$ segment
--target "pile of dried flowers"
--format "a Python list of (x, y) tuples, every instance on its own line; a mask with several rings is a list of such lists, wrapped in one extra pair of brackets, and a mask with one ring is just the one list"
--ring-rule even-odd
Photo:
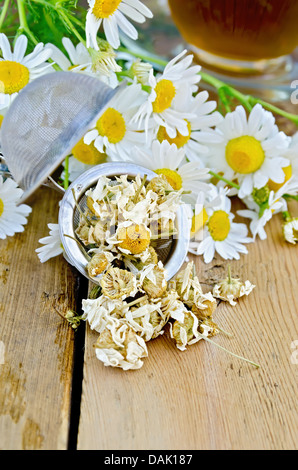
[[(90, 75), (114, 89), (125, 80), (125, 85), (112, 99), (95, 124), (80, 140), (65, 159), (58, 182), (64, 189), (87, 169), (106, 161), (135, 162), (159, 174), (158, 187), (150, 191), (144, 184), (131, 209), (129, 191), (134, 187), (123, 176), (121, 198), (110, 185), (95, 188), (88, 196), (88, 217), (82, 221), (76, 233), (81, 243), (94, 246), (89, 253), (88, 273), (92, 277), (101, 276), (101, 293), (99, 297), (84, 301), (84, 316), (100, 334), (96, 349), (98, 355), (105, 363), (118, 364), (124, 368), (140, 366), (140, 358), (147, 354), (145, 342), (161, 333), (167, 322), (171, 323), (171, 334), (179, 348), (215, 334), (218, 330), (212, 319), (216, 296), (233, 304), (238, 298), (249, 293), (253, 287), (248, 281), (244, 283), (231, 277), (214, 287), (213, 293), (203, 294), (191, 264), (170, 283), (165, 280), (164, 267), (156, 257), (152, 241), (164, 231), (174, 234), (173, 218), (165, 214), (174, 214), (180, 197), (189, 204), (190, 242), (189, 251), (210, 264), (216, 254), (226, 260), (237, 259), (248, 253), (247, 244), (267, 237), (265, 227), (275, 214), (283, 214), (282, 232), (286, 241), (297, 244), (297, 218), (290, 215), (288, 201), (298, 199), (298, 133), (291, 137), (279, 130), (274, 115), (280, 115), (298, 125), (298, 117), (275, 106), (243, 93), (203, 72), (185, 49), (169, 61), (149, 55), (139, 48), (125, 46), (127, 37), (134, 41), (139, 34), (131, 22), (142, 23), (152, 16), (151, 10), (138, 0), (88, 0), (88, 12), (71, 0), (62, 0), (55, 3), (48, 0), (16, 0), (18, 21), (11, 0), (4, 0), (0, 18), (0, 31), (9, 30), (9, 36), (0, 32), (0, 126), (12, 102), (27, 84), (41, 75), (63, 71)], [(31, 208), (25, 204), (17, 205), (23, 192), (11, 178), (3, 156), (0, 162), (0, 240), (24, 230)], [(36, 249), (41, 263), (64, 252), (57, 223), (49, 221), (49, 235), (39, 240), (42, 246)], [(153, 212), (161, 196), (164, 206), (164, 219), (148, 227), (147, 212)], [(231, 201), (236, 196), (245, 208), (236, 212), (250, 223), (235, 223)], [(207, 90), (198, 90), (201, 80), (214, 88), (218, 95), (218, 102), (210, 101)], [(101, 216), (117, 220), (117, 229), (106, 237), (106, 226)], [(79, 320), (70, 312), (67, 319), (75, 326)], [(102, 195), (107, 191), (99, 205), (98, 194)], [(51, 29), (45, 19), (51, 17)]]
[(139, 176), (132, 179), (125, 174), (112, 179), (104, 176), (99, 179), (95, 187), (86, 192), (86, 210), (80, 209), (80, 219), (76, 232), (78, 239), (84, 248), (88, 261), (86, 269), (89, 275), (97, 284), (92, 290), (88, 299), (83, 300), (82, 305), (83, 314), (79, 316), (69, 311), (66, 318), (73, 327), (77, 328), (81, 320), (87, 322), (91, 329), (99, 333), (95, 346), (96, 356), (105, 365), (125, 369), (139, 369), (143, 364), (142, 359), (148, 356), (146, 343), (164, 333), (164, 329), (169, 323), (171, 335), (178, 349), (183, 350), (203, 338), (207, 339), (217, 334), (219, 329), (212, 317), (217, 305), (216, 297), (225, 298), (235, 304), (235, 299), (251, 291), (253, 287), (231, 278), (214, 288), (214, 295), (210, 292), (204, 294), (195, 270), (194, 262), (190, 262), (174, 279), (168, 280), (165, 266), (159, 257), (160, 245), (164, 249), (177, 233), (176, 222), (177, 207), (181, 204), (183, 194), (182, 190), (174, 190), (163, 175), (157, 176), (149, 181)]

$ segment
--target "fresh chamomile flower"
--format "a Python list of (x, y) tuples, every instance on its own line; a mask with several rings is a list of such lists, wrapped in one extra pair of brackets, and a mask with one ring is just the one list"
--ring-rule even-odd
[(50, 223), (49, 222), (48, 227), (50, 229), (48, 237), (40, 238), (39, 243), (43, 245), (35, 250), (39, 258), (41, 263), (43, 263), (54, 257), (58, 256), (64, 252), (63, 245), (62, 246), (59, 230), (59, 225)]
[(90, 48), (89, 51), (84, 44), (80, 42), (75, 46), (69, 38), (63, 37), (62, 43), (67, 53), (68, 57), (58, 48), (54, 45), (49, 43), (45, 47), (51, 49), (51, 59), (64, 71), (68, 71), (79, 72), (100, 78), (104, 78), (101, 76), (108, 76), (115, 75), (115, 72), (121, 71), (121, 67), (117, 63), (115, 59), (116, 54), (110, 45), (104, 40), (98, 38), (98, 44), (99, 48), (97, 52)]
[(144, 151), (140, 149), (135, 150), (133, 154), (130, 155), (130, 161), (143, 166), (155, 172), (159, 175), (163, 175), (171, 186), (176, 191), (183, 190), (187, 192), (191, 192), (190, 199), (196, 198), (196, 194), (200, 191), (208, 190), (209, 186), (207, 183), (209, 179), (208, 169), (200, 167), (199, 163), (195, 162), (186, 162), (184, 148), (178, 149), (175, 144), (171, 144), (166, 140), (161, 143), (156, 140), (152, 142), (151, 151)]
[(246, 112), (242, 106), (238, 106), (235, 111), (227, 113), (222, 123), (216, 127), (216, 131), (221, 139), (221, 143), (209, 144), (211, 151), (206, 157), (206, 161), (210, 169), (220, 174), (229, 181), (237, 181), (240, 187), (238, 194), (240, 198), (250, 195), (254, 188), (260, 189), (266, 185), (269, 180), (279, 184), (285, 182), (285, 174), (283, 169), (289, 165), (289, 160), (285, 157), (285, 153), (288, 148), (290, 140), (284, 133), (279, 131), (275, 123), (274, 117), (271, 112), (265, 110), (260, 104), (254, 106), (247, 119)]
[(17, 205), (23, 193), (22, 189), (18, 187), (16, 183), (10, 178), (4, 179), (0, 174), (0, 239), (4, 239), (8, 236), (13, 236), (15, 233), (24, 232), (24, 226), (27, 222), (27, 217), (31, 212), (31, 208), (26, 204)]
[(147, 18), (152, 18), (152, 13), (143, 3), (138, 0), (88, 0), (89, 8), (86, 18), (86, 36), (87, 48), (92, 47), (98, 51), (97, 34), (102, 23), (107, 42), (115, 49), (118, 49), (120, 45), (119, 29), (129, 37), (135, 41), (138, 37), (138, 33), (135, 27), (128, 21), (127, 17), (138, 23), (144, 23)]
[(138, 130), (136, 125), (131, 122), (132, 117), (140, 105), (144, 100), (145, 92), (143, 92), (141, 85), (134, 83), (125, 87), (111, 99), (107, 108), (103, 112), (99, 118), (94, 128), (87, 132), (84, 138), (84, 143), (89, 145), (93, 142), (95, 147), (100, 153), (105, 153), (114, 160), (125, 160), (129, 159), (133, 146), (141, 147), (145, 147), (145, 133)]
[(251, 219), (250, 226), (250, 230), (254, 239), (259, 236), (261, 240), (268, 238), (264, 227), (272, 218), (274, 214), (286, 211), (287, 209), (287, 201), (282, 197), (286, 194), (292, 194), (296, 195), (298, 192), (298, 179), (292, 176), (277, 192), (271, 191), (268, 192), (268, 188), (262, 188), (258, 191), (262, 194), (263, 199), (260, 199), (260, 205), (256, 201), (256, 194), (254, 194), (254, 201), (250, 197), (243, 200), (249, 209), (239, 210), (238, 209), (237, 214), (243, 217)]
[(196, 255), (203, 255), (205, 263), (210, 263), (213, 259), (216, 251), (223, 259), (239, 259), (241, 254), (247, 254), (248, 252), (244, 244), (249, 243), (253, 240), (247, 237), (248, 230), (245, 224), (237, 223), (233, 222), (234, 216), (231, 211), (231, 200), (227, 195), (227, 191), (222, 188), (217, 189), (214, 185), (210, 185), (211, 187), (208, 197), (211, 201), (216, 201), (212, 204), (208, 204), (208, 200), (204, 204), (203, 209), (208, 217), (208, 219), (203, 217), (204, 225), (199, 231), (198, 236), (199, 240), (190, 240), (189, 251)]
[(268, 186), (270, 190), (277, 191), (292, 177), (298, 178), (298, 131), (291, 139), (290, 144), (287, 150), (284, 155), (289, 161), (289, 166), (283, 167), (283, 171), (285, 175), (285, 179), (283, 183), (276, 183), (270, 180), (268, 182)]
[[(73, 147), (71, 155), (68, 158), (68, 177), (69, 181), (74, 181), (76, 178), (89, 169), (94, 166), (104, 162), (108, 159), (107, 158), (106, 154), (99, 152), (95, 147), (93, 142), (89, 145), (85, 144), (83, 138)], [(63, 180), (65, 177), (65, 169), (61, 176)], [(62, 165), (65, 166), (65, 161)]]
[[(157, 139), (161, 142), (166, 139), (170, 144), (174, 144), (179, 148), (183, 148), (186, 156), (189, 161), (200, 162), (200, 154), (206, 155), (209, 151), (208, 144), (213, 143), (217, 141), (219, 143), (221, 139), (212, 128), (222, 122), (223, 118), (219, 112), (215, 111), (216, 105), (216, 101), (208, 101), (208, 91), (202, 91), (194, 97), (191, 95), (185, 98), (181, 93), (180, 98), (181, 104), (177, 98), (173, 109), (181, 112), (182, 114), (184, 109), (193, 116), (186, 120), (188, 131), (187, 135), (183, 135), (178, 131), (175, 138), (170, 138), (164, 126), (160, 126), (157, 132)], [(202, 167), (205, 165), (202, 161)]]
[(192, 65), (193, 59), (192, 55), (185, 56), (187, 51), (185, 50), (171, 60), (166, 66), (162, 74), (155, 76), (152, 68), (149, 75), (149, 83), (151, 90), (147, 99), (135, 115), (134, 121), (139, 123), (140, 126), (144, 124), (146, 132), (148, 129), (149, 123), (152, 118), (156, 128), (164, 127), (168, 135), (172, 139), (176, 137), (178, 132), (183, 136), (189, 136), (189, 120), (195, 117), (194, 112), (175, 110), (175, 103), (187, 100), (190, 95), (198, 90), (197, 84), (200, 80), (199, 72), (202, 68), (196, 65)]
[(37, 44), (33, 51), (25, 57), (28, 41), (26, 35), (20, 35), (16, 40), (13, 51), (6, 35), (2, 33), (0, 35), (0, 50), (2, 53), (2, 58), (0, 58), (0, 109), (7, 108), (22, 89), (31, 81), (41, 75), (51, 70), (51, 64), (45, 62), (50, 58), (51, 52), (50, 48), (46, 49), (42, 43)]

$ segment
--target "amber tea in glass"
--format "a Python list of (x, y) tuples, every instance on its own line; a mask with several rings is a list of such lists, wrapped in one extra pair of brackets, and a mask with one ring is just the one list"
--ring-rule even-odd
[(295, 49), (298, 44), (298, 0), (168, 0), (173, 20), (185, 40), (193, 46), (202, 60), (216, 67), (230, 68), (240, 72), (242, 67), (245, 72), (252, 71), (260, 72), (268, 66), (276, 65)]

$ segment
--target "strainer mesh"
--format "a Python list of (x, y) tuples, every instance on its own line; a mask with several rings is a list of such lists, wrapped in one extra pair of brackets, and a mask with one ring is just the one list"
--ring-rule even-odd
[(14, 179), (25, 192), (30, 193), (43, 182), (62, 162), (76, 144), (95, 121), (101, 111), (118, 89), (114, 90), (97, 79), (83, 74), (68, 72), (58, 72), (48, 74), (36, 79), (22, 90), (9, 108), (2, 125), (2, 150), (5, 160)]

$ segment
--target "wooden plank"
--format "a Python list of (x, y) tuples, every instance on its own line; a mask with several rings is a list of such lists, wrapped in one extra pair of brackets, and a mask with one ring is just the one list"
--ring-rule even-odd
[(75, 289), (77, 281), (77, 275), (61, 256), (41, 264), (34, 250), (40, 246), (37, 240), (49, 234), (47, 224), (57, 222), (59, 196), (54, 191), (47, 188), (41, 188), (28, 203), (33, 209), (24, 233), (0, 242), (0, 310), (1, 314), (0, 333), (2, 356), (0, 367), (0, 449), (11, 450), (66, 449), (68, 440), (74, 345), (74, 331), (56, 314), (55, 309), (64, 314), (68, 308), (75, 308)]
[[(298, 339), (296, 290), (297, 286), (297, 248), (286, 244), (281, 237), (281, 216), (275, 216), (268, 226), (268, 239), (249, 245), (249, 254), (231, 264), (233, 273), (256, 284), (256, 289), (246, 298), (241, 299), (235, 308), (221, 302), (216, 312), (215, 319), (221, 327), (234, 334), (232, 338), (221, 334), (214, 338), (217, 343), (235, 353), (261, 364), (258, 369), (225, 353), (213, 345), (202, 341), (182, 352), (176, 349), (168, 333), (148, 344), (149, 356), (140, 370), (125, 372), (119, 369), (107, 368), (95, 358), (93, 345), (98, 335), (87, 328), (86, 340), (83, 391), (78, 439), (78, 449), (130, 450), (253, 449), (295, 449), (297, 445), (297, 423), (296, 390), (298, 365), (291, 362), (292, 342)], [(217, 257), (210, 266), (197, 259), (196, 262), (201, 281), (206, 283), (225, 277), (227, 263)]]

